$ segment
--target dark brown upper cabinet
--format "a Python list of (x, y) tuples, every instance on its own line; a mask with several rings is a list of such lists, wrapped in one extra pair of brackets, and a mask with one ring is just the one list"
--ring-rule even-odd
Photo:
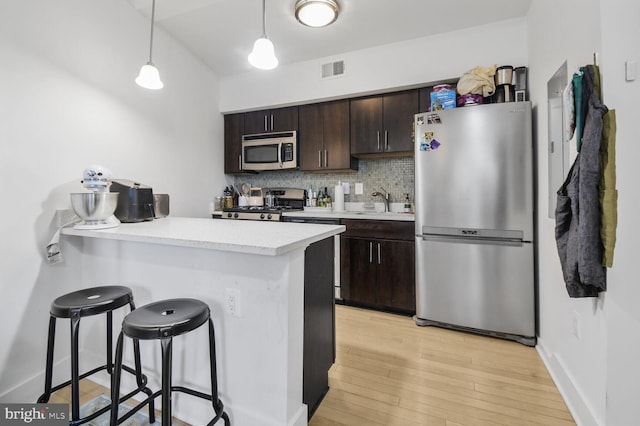
[(224, 174), (233, 174), (242, 173), (242, 136), (244, 133), (244, 113), (238, 113), (236, 114), (228, 114), (224, 116)]
[(249, 112), (244, 113), (244, 134), (253, 134), (274, 132), (298, 130), (298, 107), (287, 107), (283, 108), (279, 108)]
[(357, 160), (351, 156), (350, 147), (349, 112), (350, 114), (349, 99), (299, 106), (299, 120), (298, 137), (300, 157), (300, 170), (316, 172), (321, 171), (327, 172), (334, 171), (357, 170)]
[(414, 115), (419, 112), (419, 94), (418, 89), (410, 90), (354, 99), (351, 100), (351, 154), (357, 157), (400, 155), (413, 155), (413, 129)]

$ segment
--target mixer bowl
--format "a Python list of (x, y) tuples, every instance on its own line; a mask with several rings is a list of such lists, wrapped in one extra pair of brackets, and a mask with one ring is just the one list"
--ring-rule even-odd
[(75, 213), (88, 224), (95, 224), (104, 223), (107, 219), (113, 215), (117, 206), (118, 198), (119, 193), (111, 192), (89, 192), (85, 193), (71, 193), (71, 201), (72, 207)]

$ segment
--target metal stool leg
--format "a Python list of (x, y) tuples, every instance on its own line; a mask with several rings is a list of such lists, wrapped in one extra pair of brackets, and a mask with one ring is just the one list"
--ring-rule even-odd
[[(154, 394), (150, 389), (146, 387), (146, 379), (143, 377), (142, 372), (139, 339), (133, 339), (134, 351), (134, 361), (136, 381), (138, 387), (144, 387), (143, 392), (150, 397)], [(155, 423), (155, 408), (154, 399), (150, 399), (149, 404), (149, 423)], [(133, 299), (130, 299), (129, 304), (130, 308), (130, 312), (135, 311), (135, 305)]]
[(112, 311), (108, 311), (106, 317), (106, 322), (107, 320), (106, 327), (107, 331), (106, 340), (106, 369), (109, 375), (113, 373), (113, 366), (112, 355), (113, 351), (112, 336), (113, 329), (112, 322), (113, 314), (112, 316)]
[[(213, 407), (217, 417), (221, 415), (226, 426), (230, 426), (230, 422), (226, 412), (224, 412), (224, 407), (221, 400), (220, 401), (218, 393), (217, 374), (216, 352), (215, 345), (215, 334), (213, 322), (210, 317), (208, 321), (209, 325), (209, 341), (210, 363), (211, 385), (211, 399)], [(211, 424), (213, 424), (218, 420), (214, 419)]]
[(123, 341), (123, 333), (120, 331), (116, 345), (116, 349), (114, 371), (111, 377), (111, 403), (110, 426), (117, 426), (118, 422), (119, 391), (120, 385), (122, 363)]
[(70, 321), (71, 341), (71, 387), (72, 395), (71, 399), (72, 405), (72, 420), (74, 421), (80, 418), (79, 411), (80, 413), (79, 404), (79, 358), (79, 330), (80, 318), (78, 313), (74, 312)]
[(172, 370), (172, 338), (161, 338), (162, 358), (162, 426), (171, 426), (172, 408), (172, 382), (171, 378)]
[(47, 354), (46, 364), (45, 379), (45, 385), (44, 392), (37, 401), (39, 403), (45, 403), (49, 401), (51, 395), (52, 385), (52, 379), (53, 361), (55, 341), (56, 318), (54, 316), (50, 316), (48, 335)]

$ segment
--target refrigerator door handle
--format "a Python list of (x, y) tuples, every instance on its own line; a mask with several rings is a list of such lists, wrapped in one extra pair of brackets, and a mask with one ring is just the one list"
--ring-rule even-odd
[(496, 245), (520, 247), (526, 242), (519, 239), (493, 238), (489, 237), (480, 238), (474, 237), (460, 237), (436, 235), (422, 234), (420, 236), (423, 241), (432, 241), (456, 243), (469, 244), (479, 244)]

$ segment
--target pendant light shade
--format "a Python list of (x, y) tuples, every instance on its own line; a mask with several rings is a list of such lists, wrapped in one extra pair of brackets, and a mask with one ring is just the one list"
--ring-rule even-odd
[(275, 55), (273, 43), (265, 37), (261, 37), (255, 41), (252, 52), (248, 56), (248, 60), (251, 65), (259, 69), (268, 70), (276, 68), (278, 64), (278, 60)]
[(332, 23), (337, 19), (339, 11), (339, 7), (337, 2), (333, 0), (297, 0), (295, 7), (295, 15), (297, 20), (304, 25), (312, 27), (323, 27)]
[(165, 86), (164, 85), (160, 78), (158, 69), (153, 65), (152, 60), (153, 37), (155, 8), (155, 0), (152, 0), (151, 30), (149, 54), (149, 61), (141, 67), (140, 72), (135, 81), (141, 87), (154, 90), (161, 89)]
[(248, 60), (251, 65), (259, 69), (268, 70), (276, 68), (278, 64), (278, 60), (276, 56), (273, 43), (267, 38), (266, 31), (266, 23), (265, 0), (262, 1), (263, 8), (262, 12), (263, 24), (261, 37), (255, 41), (252, 52), (248, 56)]
[(140, 72), (135, 81), (138, 85), (144, 88), (156, 90), (158, 89), (162, 89), (164, 85), (160, 78), (159, 72), (155, 66), (150, 62), (149, 62), (141, 67)]

